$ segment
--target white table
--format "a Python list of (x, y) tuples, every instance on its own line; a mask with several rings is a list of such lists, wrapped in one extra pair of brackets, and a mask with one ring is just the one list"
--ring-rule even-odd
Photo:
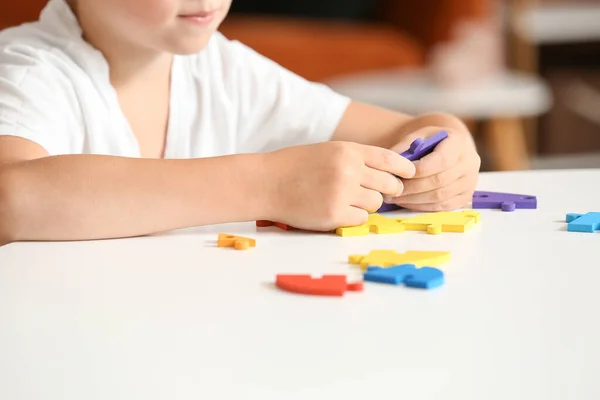
[(538, 4), (526, 9), (522, 16), (516, 22), (516, 28), (521, 35), (533, 43), (540, 44), (557, 44), (577, 42), (592, 42), (600, 40), (600, 6), (598, 2), (588, 0), (579, 2), (572, 0), (563, 4)]
[(447, 87), (441, 84), (426, 70), (389, 69), (375, 72), (357, 74), (338, 78), (327, 83), (332, 89), (355, 100), (415, 115), (433, 112), (444, 112), (456, 115), (468, 122), (482, 120), (485, 124), (484, 128), (485, 142), (490, 160), (491, 169), (497, 171), (522, 170), (529, 169), (530, 163), (523, 120), (527, 118), (539, 116), (551, 108), (553, 101), (551, 91), (545, 82), (537, 76), (511, 71), (506, 71), (466, 87)]
[[(466, 234), (446, 233), (438, 236), (417, 232), (349, 238), (255, 227), (252, 223), (207, 227), (142, 238), (78, 243), (16, 243), (0, 249), (0, 398), (8, 400), (135, 400), (260, 399), (363, 400), (367, 399), (524, 400), (600, 399), (600, 327), (598, 308), (600, 302), (598, 253), (600, 234), (566, 232), (565, 213), (600, 211), (600, 169), (482, 174), (479, 189), (538, 195), (539, 209), (505, 213), (498, 210), (482, 210), (482, 223)], [(349, 293), (343, 298), (306, 297), (278, 291), (272, 285), (276, 273), (346, 273), (348, 254), (388, 248), (398, 250), (451, 250), (452, 262), (443, 267), (447, 284), (433, 291), (366, 283), (364, 293)], [(257, 247), (246, 252), (214, 247), (219, 231), (257, 238)]]
[(545, 82), (536, 76), (510, 71), (490, 77), (468, 86), (460, 87), (444, 86), (439, 83), (425, 70), (388, 69), (369, 73), (362, 73), (338, 78), (327, 83), (335, 90), (356, 100), (412, 114), (436, 111), (446, 112), (472, 119), (486, 119), (502, 117), (510, 117), (519, 118), (536, 116), (547, 111), (552, 106), (552, 96)]

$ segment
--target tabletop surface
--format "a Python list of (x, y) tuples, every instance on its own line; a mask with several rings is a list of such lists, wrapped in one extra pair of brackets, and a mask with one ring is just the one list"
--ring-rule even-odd
[(560, 44), (594, 42), (600, 40), (600, 25), (598, 21), (600, 17), (600, 4), (596, 1), (567, 1), (554, 3), (548, 2), (539, 2), (525, 9), (522, 16), (516, 20), (516, 26), (520, 34), (524, 35), (526, 39), (538, 44)]
[(513, 71), (507, 71), (468, 87), (445, 87), (437, 83), (427, 70), (388, 69), (372, 72), (355, 74), (331, 80), (327, 84), (337, 92), (356, 100), (410, 113), (422, 113), (432, 109), (473, 118), (489, 118), (501, 116), (516, 117), (536, 116), (547, 111), (553, 103), (553, 96), (546, 83), (538, 77)]
[[(600, 303), (598, 252), (599, 234), (566, 232), (565, 214), (600, 211), (600, 170), (572, 170), (482, 174), (478, 189), (537, 195), (538, 210), (481, 210), (481, 223), (466, 233), (429, 234), (418, 232), (343, 238), (335, 235), (283, 231), (273, 227), (257, 228), (252, 223), (204, 227), (133, 239), (64, 243), (18, 243), (0, 248), (0, 399), (21, 400), (296, 399), (327, 400), (336, 399), (565, 400), (600, 399), (600, 324), (597, 310)], [(446, 284), (431, 291), (366, 282), (364, 293), (349, 293), (340, 298), (297, 295), (278, 290), (273, 283), (277, 273), (344, 274), (354, 269), (346, 263), (349, 254), (365, 254), (374, 249), (451, 251), (451, 262), (440, 267), (446, 274)], [(215, 247), (218, 232), (254, 237), (258, 247), (243, 251)], [(398, 211), (389, 215), (412, 214)]]

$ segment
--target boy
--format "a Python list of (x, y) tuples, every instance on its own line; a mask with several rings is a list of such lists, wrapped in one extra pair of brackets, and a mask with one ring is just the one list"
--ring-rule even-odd
[[(55, 240), (81, 240), (128, 237), (209, 224), (265, 219), (282, 222), (303, 229), (324, 231), (365, 222), (369, 211), (377, 210), (384, 200), (418, 211), (436, 211), (460, 208), (469, 202), (476, 185), (481, 162), (467, 128), (454, 116), (434, 114), (414, 118), (349, 100), (320, 85), (307, 82), (237, 42), (229, 41), (216, 31), (229, 9), (231, 0), (50, 0), (38, 21), (0, 33), (0, 242)], [(449, 137), (431, 155), (414, 164), (399, 156), (415, 138), (431, 136), (441, 129), (449, 130)]]

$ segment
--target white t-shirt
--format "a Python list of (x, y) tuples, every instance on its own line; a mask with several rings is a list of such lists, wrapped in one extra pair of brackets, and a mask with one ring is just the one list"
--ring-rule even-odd
[[(175, 57), (173, 66), (170, 113), (165, 158), (194, 158), (269, 151), (293, 145), (321, 142), (330, 139), (350, 101), (324, 85), (309, 82), (236, 41), (231, 41), (216, 32), (207, 46), (199, 54)], [(75, 16), (64, 0), (50, 0), (37, 22), (9, 29), (0, 33), (0, 135), (20, 136), (40, 144), (52, 155), (69, 154), (99, 154), (132, 157), (140, 157), (138, 143), (120, 107), (116, 93), (109, 80), (109, 67), (103, 55), (83, 40), (81, 29)]]

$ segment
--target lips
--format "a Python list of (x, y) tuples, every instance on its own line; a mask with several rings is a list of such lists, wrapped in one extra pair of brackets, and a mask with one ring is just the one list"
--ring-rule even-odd
[(207, 27), (212, 25), (213, 21), (215, 21), (218, 10), (213, 10), (209, 11), (197, 11), (189, 13), (179, 15), (180, 19), (195, 26), (203, 27)]
[(206, 19), (210, 18), (214, 16), (216, 12), (216, 10), (213, 10), (209, 11), (200, 11), (192, 13), (181, 14), (180, 17), (187, 18), (191, 18)]

